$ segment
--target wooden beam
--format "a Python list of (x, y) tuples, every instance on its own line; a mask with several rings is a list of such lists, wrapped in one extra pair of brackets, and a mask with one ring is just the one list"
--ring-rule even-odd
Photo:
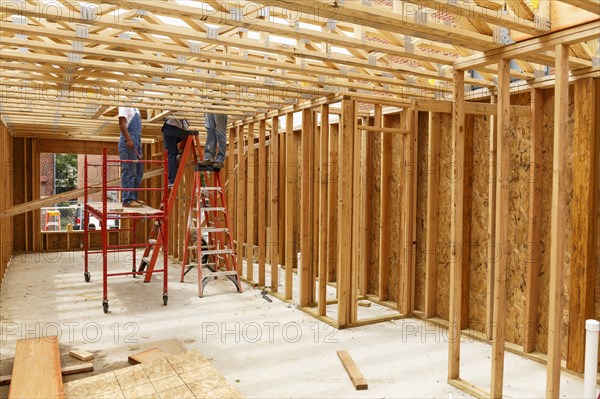
[(279, 253), (278, 255), (280, 237), (279, 224), (279, 203), (280, 199), (279, 192), (279, 165), (280, 161), (279, 156), (279, 117), (274, 117), (271, 121), (271, 130), (269, 151), (270, 155), (269, 161), (270, 165), (270, 217), (271, 239), (269, 245), (271, 249), (271, 292), (278, 292), (278, 288), (279, 280), (278, 276), (279, 262)]
[(360, 371), (348, 352), (345, 350), (339, 350), (337, 353), (338, 355), (356, 390), (364, 390), (368, 389), (368, 385)]
[(506, 291), (506, 280), (508, 264), (508, 259), (511, 254), (508, 238), (509, 206), (510, 162), (509, 146), (508, 141), (510, 134), (510, 60), (501, 59), (498, 64), (499, 75), (498, 84), (498, 137), (497, 141), (498, 179), (499, 186), (497, 187), (496, 198), (496, 245), (498, 249), (495, 254), (493, 321), (492, 356), (492, 366), (490, 398), (502, 398), (503, 388), (505, 337)]
[[(43, 198), (16, 205), (0, 213), (1, 218), (13, 216), (39, 209), (43, 207), (52, 206), (57, 203), (63, 202), (83, 196), (84, 190), (83, 188), (69, 191), (59, 194)], [(162, 169), (158, 169), (153, 171), (144, 173), (143, 178), (144, 180), (150, 178), (162, 175)], [(102, 191), (102, 188), (89, 188), (88, 193), (93, 194)], [(116, 179), (106, 183), (109, 185), (121, 184), (121, 179)]]
[(439, 194), (440, 180), (440, 151), (441, 129), (441, 113), (429, 112), (428, 135), (427, 176), (427, 203), (426, 236), (426, 261), (425, 301), (425, 317), (429, 318), (437, 316), (437, 293), (438, 229)]
[(473, 161), (474, 115), (465, 115), (464, 148), (463, 168), (459, 176), (463, 199), (463, 219), (462, 221), (463, 229), (461, 241), (461, 253), (460, 260), (462, 267), (462, 282), (461, 329), (469, 328), (470, 313), (469, 308), (470, 280), (471, 258), (471, 231), (473, 180), (472, 175), (474, 166)]
[[(389, 297), (388, 287), (390, 270), (390, 240), (384, 237), (390, 237), (391, 231), (391, 208), (392, 150), (392, 136), (385, 134), (381, 134), (381, 172), (380, 195), (379, 256), (378, 291), (378, 297), (380, 301), (386, 301)], [(383, 127), (383, 118), (381, 105), (375, 105), (374, 127)]]
[(286, 212), (285, 221), (285, 292), (284, 290), (285, 299), (292, 299), (293, 274), (293, 270), (297, 265), (297, 244), (295, 234), (296, 230), (295, 219), (295, 215), (298, 205), (296, 192), (299, 176), (297, 153), (297, 139), (293, 129), (293, 113), (286, 114), (286, 146), (285, 179), (286, 183), (285, 202), (285, 208)]
[(478, 53), (464, 58), (454, 64), (454, 69), (477, 69), (483, 66), (498, 62), (499, 58), (512, 59), (518, 59), (524, 56), (540, 52), (560, 44), (567, 45), (584, 42), (590, 40), (600, 37), (600, 20), (595, 21), (560, 31), (537, 37), (482, 53)]
[[(327, 236), (328, 248), (327, 252), (328, 268), (327, 282), (337, 281), (339, 265), (338, 236), (338, 227), (340, 220), (338, 213), (339, 187), (339, 129), (340, 123), (330, 125), (328, 160), (329, 164), (328, 209), (328, 217)], [(336, 296), (338, 295), (336, 289)]]
[[(489, 153), (489, 159), (488, 208), (488, 234), (490, 238), (489, 244), (487, 250), (487, 273), (486, 278), (487, 282), (486, 297), (486, 328), (485, 330), (487, 338), (491, 341), (493, 337), (493, 326), (494, 298), (496, 247), (496, 206), (497, 184), (497, 148), (498, 118), (494, 115), (490, 115), (490, 122)], [(496, 96), (492, 96), (490, 101), (493, 106), (496, 101)]]
[(353, 215), (353, 174), (354, 141), (356, 122), (356, 110), (357, 106), (355, 100), (342, 100), (342, 107), (341, 131), (339, 137), (340, 161), (339, 170), (340, 194), (339, 192), (338, 210), (339, 220), (344, 222), (338, 224), (338, 257), (339, 267), (337, 279), (338, 299), (338, 323), (341, 328), (349, 326), (352, 317), (351, 312), (356, 303), (352, 303), (352, 292), (356, 287), (352, 286), (353, 259), (352, 255)]
[(267, 178), (266, 138), (266, 120), (259, 121), (259, 138), (258, 161), (258, 241), (258, 271), (259, 275), (258, 280), (259, 287), (264, 287), (265, 285), (266, 238), (266, 200), (267, 192), (266, 188)]
[(563, 2), (577, 7), (600, 16), (600, 0), (560, 0)]
[(526, 290), (524, 324), (525, 330), (523, 348), (523, 352), (530, 353), (536, 349), (538, 325), (537, 308), (539, 290), (538, 286), (542, 248), (541, 234), (542, 218), (542, 201), (543, 177), (542, 173), (543, 157), (544, 122), (544, 91), (535, 88), (531, 93), (531, 106), (532, 110), (531, 121), (531, 145), (529, 218), (528, 229), (529, 261), (526, 279)]
[[(361, 195), (360, 200), (361, 223), (360, 238), (360, 250), (359, 291), (360, 295), (367, 295), (370, 271), (371, 253), (370, 247), (372, 239), (371, 236), (371, 215), (372, 211), (371, 196), (372, 190), (370, 189), (372, 178), (372, 141), (369, 135), (366, 131), (358, 132), (361, 141), (360, 150), (360, 163), (361, 167), (360, 178), (360, 190)], [(379, 108), (381, 113), (381, 106)]]
[(299, 274), (300, 282), (300, 294), (299, 305), (303, 307), (307, 306), (312, 302), (313, 298), (311, 294), (314, 290), (310, 289), (313, 285), (312, 272), (312, 237), (311, 210), (310, 206), (311, 202), (312, 192), (311, 188), (313, 184), (310, 174), (311, 167), (310, 154), (313, 150), (312, 142), (314, 135), (313, 111), (309, 109), (304, 109), (302, 115), (301, 149), (302, 155), (301, 174), (300, 227), (300, 246), (301, 258)]
[(328, 188), (330, 183), (329, 174), (329, 170), (330, 166), (328, 162), (329, 143), (329, 105), (321, 105), (321, 110), (320, 114), (321, 120), (319, 139), (320, 139), (320, 148), (319, 161), (320, 165), (319, 186), (319, 229), (318, 233), (319, 241), (318, 288), (318, 314), (321, 316), (326, 316), (328, 268), (328, 228), (329, 224), (328, 219)]
[(448, 380), (454, 380), (460, 378), (460, 352), (462, 288), (462, 277), (461, 252), (463, 232), (463, 193), (458, 176), (458, 171), (464, 170), (465, 121), (464, 104), (464, 71), (454, 70), (454, 97), (452, 127), (452, 156), (453, 174), (451, 194), (451, 241), (452, 247), (450, 257), (450, 294), (449, 317), (449, 343), (448, 366)]
[(245, 241), (246, 211), (247, 196), (246, 198), (247, 186), (246, 187), (247, 178), (247, 171), (246, 162), (244, 154), (244, 125), (238, 127), (237, 156), (237, 177), (236, 181), (237, 191), (236, 231), (237, 233), (237, 264), (241, 275), (243, 275), (243, 266)]
[(587, 319), (594, 319), (594, 311), (596, 270), (598, 203), (598, 171), (600, 167), (598, 149), (600, 145), (598, 134), (600, 127), (600, 84), (598, 80), (587, 79), (576, 82), (574, 86), (574, 112), (573, 179), (572, 224), (573, 249), (570, 270), (569, 309), (569, 327), (567, 361), (567, 368), (582, 373), (584, 369), (585, 351), (585, 323)]
[(246, 277), (250, 282), (254, 282), (254, 265), (256, 260), (255, 251), (255, 246), (256, 226), (255, 221), (256, 199), (256, 180), (255, 176), (256, 160), (254, 145), (255, 137), (255, 124), (252, 122), (248, 124), (247, 141), (247, 191), (245, 201), (247, 206), (246, 225), (247, 229), (246, 242), (246, 265), (247, 263)]
[(561, 348), (562, 326), (562, 290), (564, 267), (565, 237), (564, 233), (565, 227), (564, 211), (565, 207), (566, 169), (566, 132), (568, 128), (568, 106), (569, 102), (568, 95), (569, 86), (568, 81), (568, 61), (569, 47), (565, 44), (558, 44), (556, 48), (557, 61), (555, 94), (554, 127), (553, 176), (551, 220), (550, 275), (549, 288), (550, 294), (548, 336), (548, 360), (546, 390), (546, 397), (560, 397), (560, 389)]

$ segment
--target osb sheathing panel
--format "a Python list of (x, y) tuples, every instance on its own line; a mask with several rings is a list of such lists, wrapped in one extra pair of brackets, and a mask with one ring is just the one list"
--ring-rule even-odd
[(471, 169), (472, 185), (472, 193), (471, 202), (472, 206), (471, 231), (471, 259), (469, 271), (469, 327), (475, 330), (484, 332), (486, 320), (487, 277), (488, 259), (487, 251), (490, 240), (488, 229), (489, 221), (488, 213), (489, 205), (489, 174), (490, 116), (474, 116), (473, 121), (473, 164), (465, 166)]
[(427, 191), (427, 181), (428, 177), (427, 162), (428, 136), (428, 129), (429, 113), (420, 111), (418, 121), (417, 177), (417, 205), (416, 215), (417, 219), (416, 226), (416, 238), (417, 242), (416, 249), (415, 280), (415, 299), (414, 306), (416, 310), (424, 310), (425, 304), (425, 288), (426, 272), (425, 267), (426, 245)]
[[(538, 284), (539, 289), (538, 298), (538, 339), (535, 349), (546, 354), (548, 343), (548, 333), (549, 285), (550, 263), (551, 228), (552, 182), (552, 170), (554, 123), (554, 90), (545, 90), (544, 95), (544, 126), (543, 161), (542, 217), (541, 238), (542, 244), (539, 279)], [(569, 107), (568, 128), (566, 133), (566, 153), (565, 206), (562, 212), (565, 216), (565, 229), (563, 233), (565, 237), (565, 271), (563, 281), (563, 294), (562, 298), (563, 316), (563, 330), (562, 351), (563, 357), (566, 353), (567, 347), (568, 319), (568, 296), (569, 270), (572, 247), (571, 237), (572, 233), (571, 218), (566, 215), (571, 215), (571, 205), (573, 186), (573, 93), (572, 86), (569, 91)]]
[[(512, 343), (523, 344), (523, 324), (525, 308), (526, 275), (530, 256), (528, 241), (529, 203), (529, 192), (532, 169), (530, 168), (531, 148), (531, 119), (527, 117), (517, 118), (512, 117), (510, 121), (510, 133), (508, 138), (509, 154), (510, 159), (509, 184), (508, 235), (508, 243), (510, 254), (507, 265), (507, 276), (506, 339)], [(530, 105), (529, 93), (511, 97), (511, 103), (517, 105)]]
[(437, 297), (436, 310), (437, 316), (446, 320), (449, 316), (449, 272), (450, 268), (449, 255), (449, 249), (451, 226), (451, 191), (452, 187), (451, 183), (452, 173), (452, 123), (451, 114), (441, 114), (440, 160), (440, 178), (439, 195), (438, 229), (437, 274)]

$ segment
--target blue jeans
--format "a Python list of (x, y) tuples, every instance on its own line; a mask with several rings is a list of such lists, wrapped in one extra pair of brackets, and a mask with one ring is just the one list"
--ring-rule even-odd
[[(138, 156), (135, 151), (141, 156), (139, 157), (143, 157), (141, 142), (141, 117), (137, 114), (130, 123), (127, 129), (133, 141), (135, 152), (127, 147), (124, 137), (121, 135), (118, 146), (119, 154), (121, 160), (138, 160)], [(144, 168), (142, 163), (132, 163), (128, 162), (121, 164), (121, 179), (123, 188), (140, 188), (143, 177), (143, 172)], [(122, 203), (127, 204), (138, 199), (138, 191), (122, 191)]]
[[(207, 113), (205, 116), (205, 126), (207, 130), (204, 159), (224, 163), (226, 155), (226, 146), (227, 142), (226, 137), (227, 115), (223, 114), (217, 114)], [(216, 157), (215, 154), (215, 150), (217, 150)]]
[(168, 183), (173, 184), (177, 175), (178, 167), (177, 163), (178, 147), (177, 145), (181, 142), (186, 140), (187, 136), (187, 132), (175, 126), (165, 124), (162, 129), (164, 146), (168, 153)]

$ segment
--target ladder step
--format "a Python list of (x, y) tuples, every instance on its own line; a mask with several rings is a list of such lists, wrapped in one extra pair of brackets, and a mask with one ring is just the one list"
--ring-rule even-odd
[(202, 276), (203, 278), (210, 277), (226, 276), (230, 276), (237, 275), (237, 272), (233, 270), (229, 271), (221, 271), (213, 272), (209, 270), (205, 271), (203, 271)]
[(220, 187), (214, 186), (216, 187), (201, 187), (201, 191), (204, 192), (208, 192), (215, 191), (220, 192), (222, 190), (221, 187)]
[(201, 228), (202, 232), (213, 233), (218, 233), (220, 232), (229, 233), (229, 229), (227, 228)]
[(202, 206), (201, 211), (208, 212), (225, 212), (227, 208), (223, 207), (203, 207)]
[[(203, 250), (202, 253), (203, 257), (205, 255), (226, 254), (234, 254), (234, 251), (230, 249), (220, 249), (218, 250)], [(188, 249), (197, 249), (197, 247), (195, 246), (188, 246)]]
[(156, 239), (149, 239), (148, 242), (149, 244), (154, 245), (158, 242), (157, 241)]

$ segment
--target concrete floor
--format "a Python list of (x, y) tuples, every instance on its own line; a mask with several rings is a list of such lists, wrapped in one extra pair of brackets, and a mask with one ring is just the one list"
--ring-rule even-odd
[[(231, 281), (219, 280), (209, 284), (202, 299), (197, 297), (194, 269), (186, 278), (187, 283), (179, 283), (179, 264), (171, 264), (168, 307), (162, 304), (162, 279), (156, 274), (152, 283), (144, 284), (141, 278), (115, 277), (109, 279), (110, 313), (104, 314), (101, 306), (102, 288), (99, 258), (91, 265), (92, 281), (84, 284), (82, 252), (15, 255), (4, 279), (0, 296), (0, 320), (1, 324), (0, 371), (3, 375), (10, 373), (17, 338), (59, 334), (63, 366), (78, 362), (66, 355), (70, 349), (79, 348), (95, 353), (95, 373), (126, 367), (128, 355), (153, 346), (161, 346), (174, 353), (183, 349), (195, 349), (213, 360), (214, 365), (236, 389), (249, 398), (385, 398), (418, 397), (455, 398), (469, 396), (447, 384), (447, 332), (419, 320), (409, 319), (338, 331), (300, 311), (295, 306), (274, 299), (269, 304), (258, 291), (245, 284), (243, 294), (237, 294)], [(545, 368), (538, 363), (506, 353), (504, 394), (508, 397), (537, 398), (545, 396)], [(465, 338), (462, 344), (461, 377), (489, 391), (491, 346)], [(368, 391), (355, 391), (336, 354), (341, 349), (348, 350), (369, 384)], [(563, 373), (561, 397), (581, 397), (583, 380)], [(132, 262), (123, 258), (111, 260), (111, 270), (129, 271)], [(0, 396), (7, 396), (8, 387), (0, 387)], [(90, 375), (89, 373), (64, 378), (70, 380)]]

